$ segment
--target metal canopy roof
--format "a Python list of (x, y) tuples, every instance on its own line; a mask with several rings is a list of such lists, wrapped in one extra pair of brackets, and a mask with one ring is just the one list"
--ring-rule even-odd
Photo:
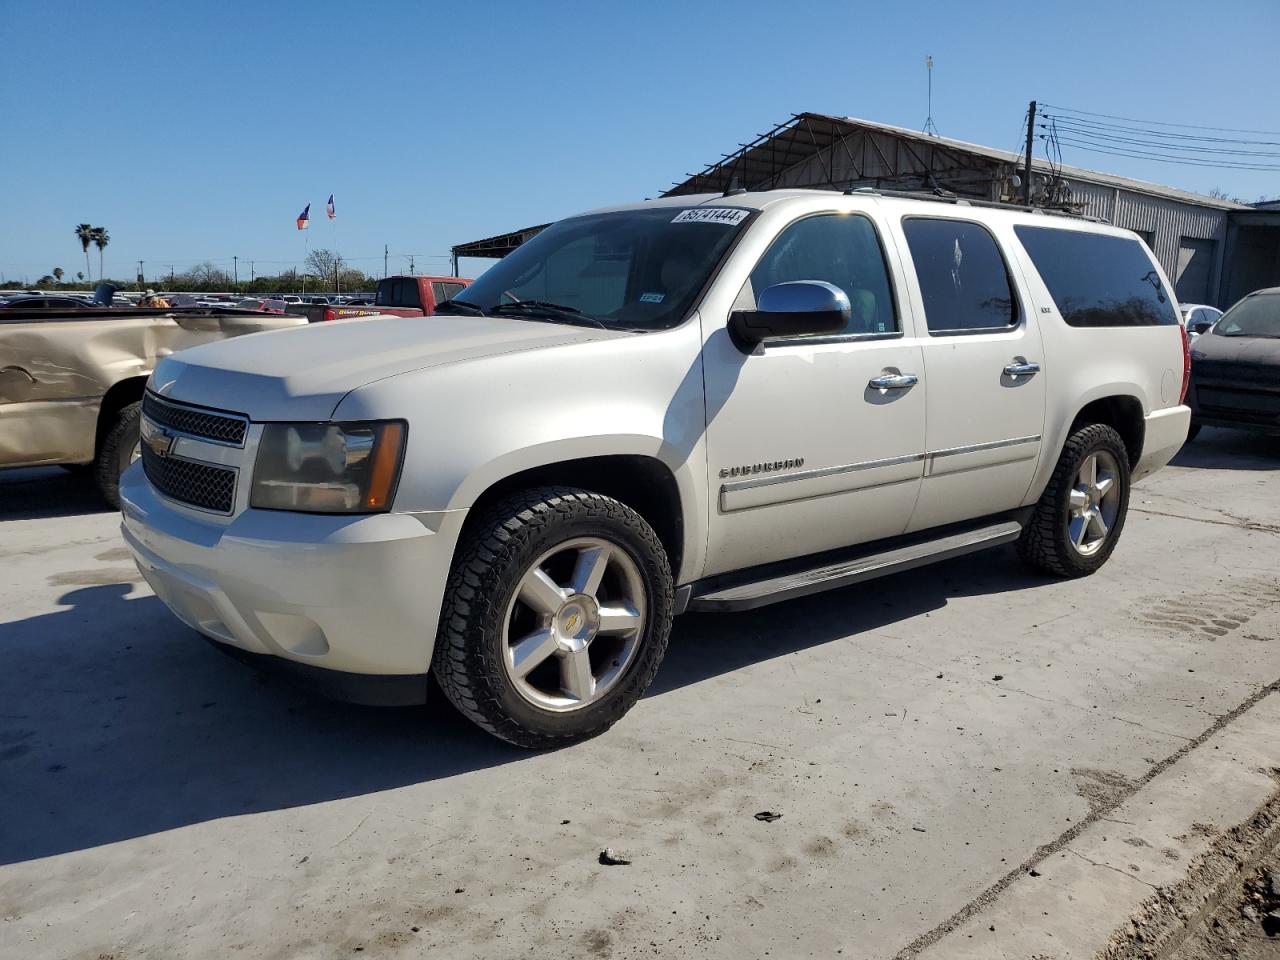
[(452, 248), (452, 254), (456, 257), (491, 258), (502, 258), (514, 249), (546, 228), (549, 224), (541, 224), (508, 233), (457, 245)]
[[(700, 171), (671, 186), (660, 196), (671, 197), (703, 193), (722, 193), (735, 187), (753, 190), (794, 187), (842, 189), (860, 185), (913, 189), (940, 189), (969, 198), (1001, 200), (1001, 183), (1019, 171), (1021, 156), (1017, 153), (863, 119), (805, 112), (797, 114)], [(1034, 174), (1100, 185), (1220, 210), (1253, 210), (1247, 206), (1147, 182), (1076, 167), (1052, 165), (1045, 159), (1033, 159)], [(545, 224), (452, 247), (455, 257), (502, 257), (545, 228)]]

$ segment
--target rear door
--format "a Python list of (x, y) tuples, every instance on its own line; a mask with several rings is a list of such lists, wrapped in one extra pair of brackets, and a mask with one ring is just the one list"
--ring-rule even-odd
[(898, 224), (914, 271), (908, 270), (908, 287), (928, 333), (923, 337), (924, 377), (928, 385), (925, 441), (926, 457), (920, 495), (908, 529), (916, 531), (1019, 507), (1031, 483), (1040, 453), (1046, 402), (1044, 360), (1039, 330), (1025, 305), (1030, 302), (992, 230), (977, 221), (931, 216), (907, 216)]

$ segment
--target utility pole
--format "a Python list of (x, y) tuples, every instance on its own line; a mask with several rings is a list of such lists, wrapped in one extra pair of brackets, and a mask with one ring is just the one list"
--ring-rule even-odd
[(234, 282), (237, 287), (238, 285), (238, 257), (233, 256), (233, 272)]
[(414, 259), (414, 255), (409, 255), (409, 269), (410, 275), (416, 275)]
[(388, 275), (388, 245), (384, 243), (384, 280)]
[(174, 280), (174, 265), (168, 265), (170, 274), (170, 282), (169, 286), (172, 287)]
[(255, 261), (251, 260), (250, 262), (251, 272), (251, 285), (255, 279), (255, 271), (254, 269), (255, 265)]
[(141, 284), (145, 284), (144, 269), (144, 261), (140, 259), (138, 261), (138, 282)]
[(1037, 102), (1033, 100), (1029, 105), (1027, 121), (1026, 143), (1023, 174), (1023, 193), (1024, 203), (1030, 207), (1031, 201), (1031, 178), (1035, 120), (1037, 113)]

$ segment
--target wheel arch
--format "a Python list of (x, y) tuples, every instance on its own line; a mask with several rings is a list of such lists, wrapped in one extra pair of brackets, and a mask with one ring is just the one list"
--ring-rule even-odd
[(116, 415), (128, 405), (142, 400), (148, 375), (140, 375), (118, 381), (111, 386), (104, 395), (99, 408), (94, 446), (95, 456), (101, 448), (102, 442), (114, 423)]
[[(1133, 394), (1116, 393), (1092, 399), (1081, 407), (1072, 419), (1066, 437), (1070, 436), (1083, 426), (1096, 423), (1111, 426), (1120, 436), (1124, 442), (1131, 466), (1136, 465), (1141, 457), (1145, 436), (1145, 421), (1143, 403)], [(1066, 438), (1059, 445), (1059, 456)]]
[(580, 488), (614, 498), (638, 512), (654, 530), (667, 552), (675, 579), (680, 583), (683, 564), (692, 558), (686, 542), (689, 531), (685, 518), (684, 501), (675, 472), (660, 458), (642, 454), (607, 454), (553, 461), (525, 468), (507, 475), (491, 483), (473, 499), (458, 542), (464, 541), (472, 524), (485, 514), (490, 506), (520, 490), (543, 486), (566, 486)]

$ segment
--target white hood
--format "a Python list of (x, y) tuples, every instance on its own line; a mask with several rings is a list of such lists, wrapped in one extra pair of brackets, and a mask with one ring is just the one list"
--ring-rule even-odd
[(201, 345), (162, 360), (151, 379), (152, 389), (175, 400), (242, 413), (254, 420), (328, 420), (345, 394), (369, 383), (410, 372), (490, 356), (621, 336), (625, 333), (500, 317), (438, 316), (430, 317), (393, 317), (333, 321)]

